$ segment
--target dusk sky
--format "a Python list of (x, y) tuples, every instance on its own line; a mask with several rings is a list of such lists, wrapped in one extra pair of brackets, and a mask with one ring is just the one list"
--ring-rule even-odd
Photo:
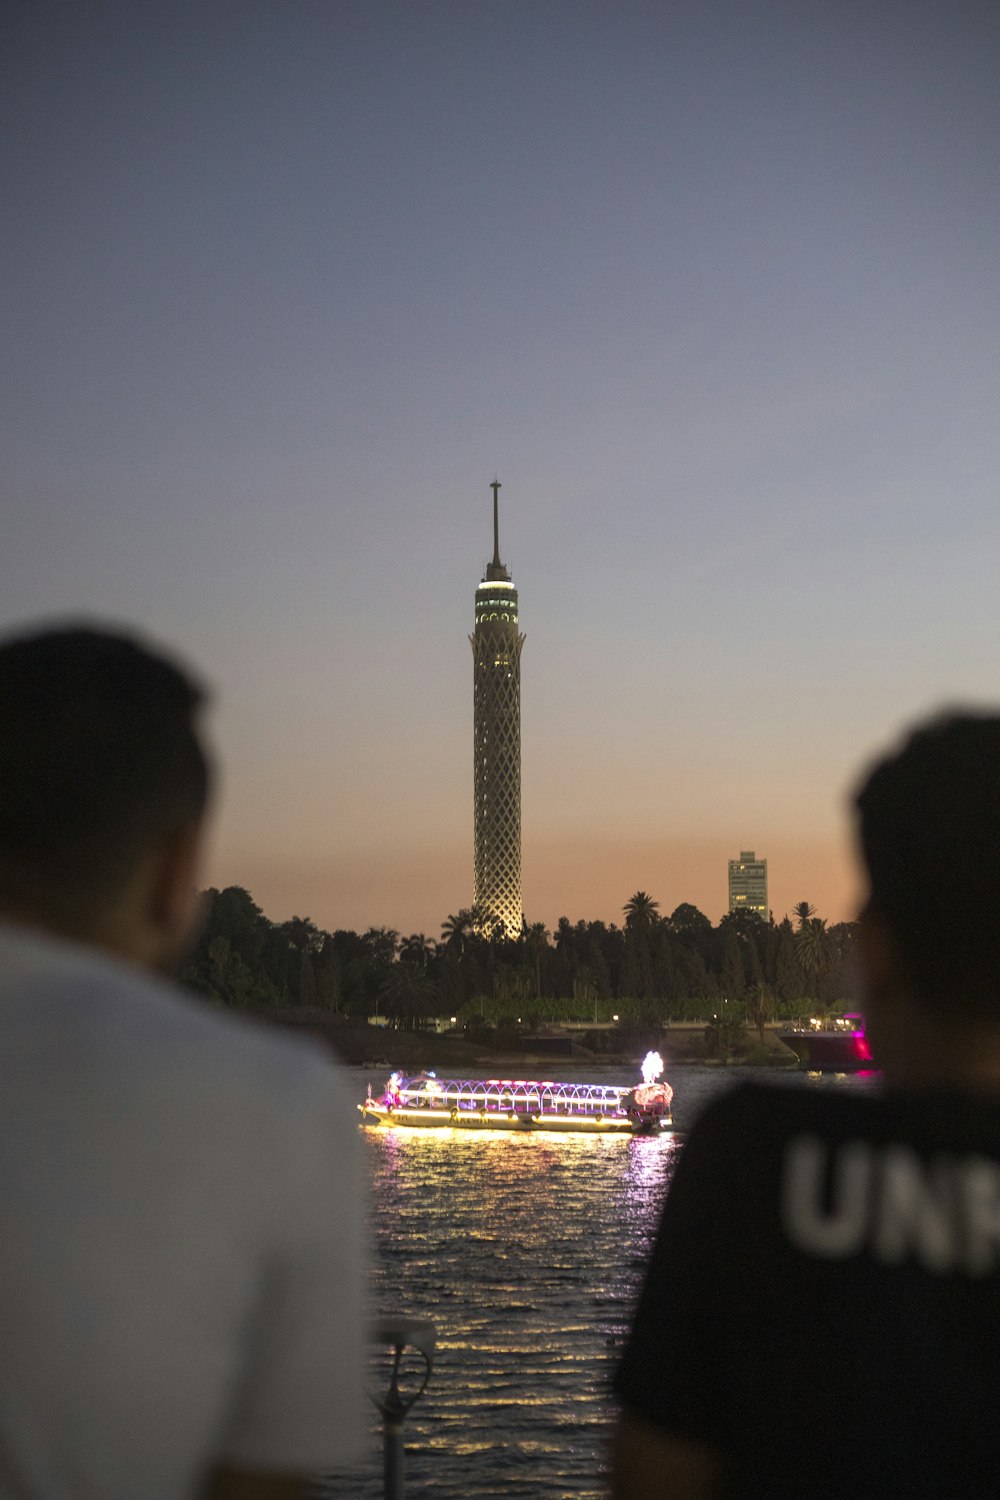
[(768, 857), (775, 917), (807, 898), (832, 922), (850, 915), (855, 896), (845, 799), (862, 765), (915, 718), (944, 703), (1000, 701), (1000, 354), (1000, 5), (539, 0), (310, 0), (78, 5), (23, 2), (6, 7), (0, 44), (3, 545), (0, 549), (0, 623), (6, 629), (69, 613), (138, 627), (196, 664), (217, 695), (209, 726), (225, 772), (205, 882), (246, 886), (270, 918), (307, 915), (324, 928), (383, 925), (437, 935), (443, 917), (472, 902), (472, 656), (473, 595), (492, 546), (490, 480), (501, 478), (501, 549), (522, 601), (523, 904), (528, 921), (615, 919), (638, 887), (670, 909), (691, 900), (716, 921), (726, 906), (726, 859), (749, 847)]

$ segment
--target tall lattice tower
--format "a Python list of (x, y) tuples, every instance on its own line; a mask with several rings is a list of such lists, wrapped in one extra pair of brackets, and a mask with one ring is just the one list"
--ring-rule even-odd
[(517, 937), (522, 928), (520, 851), (521, 835), (520, 778), (520, 656), (525, 636), (518, 632), (518, 596), (509, 573), (500, 560), (498, 517), (499, 480), (493, 482), (494, 555), (475, 593), (475, 631), (470, 637), (474, 660), (474, 797), (475, 819), (474, 860), (474, 898), (484, 930), (502, 922), (508, 937)]

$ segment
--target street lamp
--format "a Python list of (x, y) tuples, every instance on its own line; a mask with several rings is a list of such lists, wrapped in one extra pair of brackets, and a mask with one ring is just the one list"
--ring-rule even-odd
[[(373, 1342), (391, 1351), (392, 1361), (389, 1387), (385, 1397), (379, 1398), (369, 1391), (369, 1395), (383, 1418), (383, 1475), (385, 1500), (402, 1500), (404, 1448), (403, 1439), (403, 1422), (410, 1409), (423, 1393), (430, 1378), (436, 1342), (434, 1324), (427, 1320), (398, 1317), (379, 1319), (372, 1329)], [(405, 1395), (401, 1390), (399, 1380), (402, 1355), (407, 1348), (414, 1348), (424, 1365), (419, 1387)]]

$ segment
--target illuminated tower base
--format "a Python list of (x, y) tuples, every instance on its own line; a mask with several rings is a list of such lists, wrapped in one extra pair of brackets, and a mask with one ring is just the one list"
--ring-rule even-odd
[(470, 638), (474, 660), (474, 898), (482, 929), (489, 932), (501, 923), (508, 938), (516, 938), (522, 930), (521, 874), (520, 739), (520, 656), (525, 636), (518, 632), (518, 594), (499, 556), (498, 519), (498, 481), (493, 482), (494, 555), (476, 592), (474, 633)]

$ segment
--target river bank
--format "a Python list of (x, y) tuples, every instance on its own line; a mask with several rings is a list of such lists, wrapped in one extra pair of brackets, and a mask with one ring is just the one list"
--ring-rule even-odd
[(253, 1018), (313, 1036), (329, 1048), (339, 1060), (350, 1066), (384, 1067), (411, 1073), (429, 1069), (459, 1073), (486, 1073), (490, 1076), (558, 1075), (569, 1070), (572, 1074), (594, 1064), (620, 1066), (630, 1074), (645, 1051), (654, 1048), (662, 1053), (667, 1067), (681, 1065), (797, 1068), (800, 1062), (771, 1027), (764, 1030), (763, 1036), (749, 1027), (735, 1035), (729, 1057), (713, 1056), (711, 1039), (703, 1023), (684, 1022), (618, 1036), (604, 1031), (592, 1039), (600, 1045), (587, 1046), (588, 1032), (581, 1039), (564, 1037), (565, 1051), (532, 1050), (528, 1038), (525, 1046), (512, 1049), (506, 1036), (498, 1047), (466, 1039), (461, 1033), (389, 1030), (315, 1009), (286, 1008), (256, 1011)]

